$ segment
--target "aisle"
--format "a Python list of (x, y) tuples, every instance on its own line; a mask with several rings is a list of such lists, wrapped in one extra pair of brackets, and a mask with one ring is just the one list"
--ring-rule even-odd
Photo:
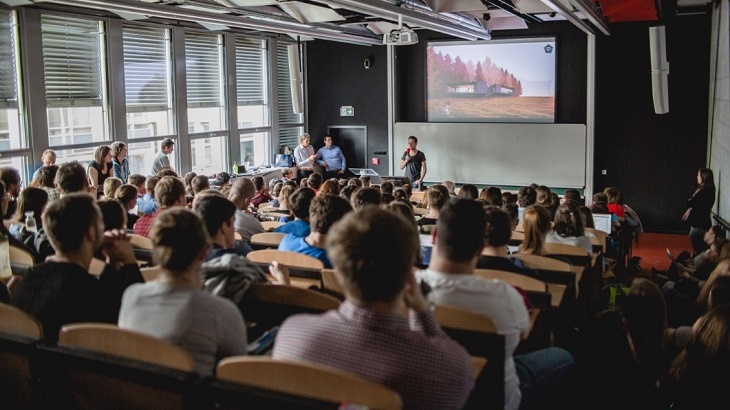
[(642, 275), (649, 275), (652, 267), (662, 270), (666, 270), (670, 264), (666, 252), (667, 247), (675, 256), (685, 250), (691, 251), (691, 242), (686, 234), (642, 233), (639, 239), (639, 244), (634, 244), (633, 255), (641, 257), (641, 271)]

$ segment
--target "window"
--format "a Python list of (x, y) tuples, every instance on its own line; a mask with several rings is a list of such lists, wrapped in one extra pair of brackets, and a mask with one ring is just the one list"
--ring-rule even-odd
[(280, 130), (279, 135), (279, 145), (283, 147), (287, 146), (293, 150), (295, 148), (299, 145), (299, 137), (303, 132), (303, 127), (296, 127), (294, 128), (285, 128)]
[(250, 166), (265, 164), (271, 162), (270, 156), (268, 152), (268, 148), (270, 137), (270, 132), (240, 132), (240, 150), (241, 156), (239, 164), (248, 162)]
[(27, 147), (27, 141), (21, 127), (22, 123), (19, 110), (19, 85), (17, 57), (17, 22), (14, 12), (1, 11), (0, 16), (0, 151), (19, 149)]
[(49, 145), (54, 146), (63, 146), (86, 142), (108, 140), (108, 121), (104, 112), (105, 88), (105, 58), (103, 54), (104, 26), (100, 21), (45, 14), (41, 18), (42, 46), (45, 90), (47, 103), (49, 135)]
[(236, 41), (236, 69), (237, 93), (238, 129), (268, 126), (270, 115), (266, 90), (267, 77), (266, 51), (267, 41), (260, 39), (248, 39), (238, 37)]
[(125, 91), (127, 118), (127, 135), (129, 139), (169, 135), (174, 134), (174, 122), (171, 104), (170, 35), (169, 29), (130, 25), (125, 24), (123, 28), (123, 36)]
[(217, 137), (193, 139), (190, 144), (192, 164), (192, 170), (200, 175), (212, 175), (224, 171), (231, 172), (228, 168), (228, 160), (227, 137), (222, 136)]
[(223, 78), (222, 37), (215, 34), (188, 32), (185, 37), (185, 45), (187, 76), (187, 90), (188, 118), (191, 123), (191, 133), (200, 133), (227, 129), (225, 105), (223, 98)]

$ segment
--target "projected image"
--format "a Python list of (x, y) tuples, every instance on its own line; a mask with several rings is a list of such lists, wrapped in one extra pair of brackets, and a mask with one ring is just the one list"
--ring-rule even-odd
[(427, 48), (427, 86), (428, 122), (533, 122), (554, 123), (555, 105), (555, 86), (556, 46), (554, 37), (513, 40), (494, 40), (486, 42), (431, 42)]

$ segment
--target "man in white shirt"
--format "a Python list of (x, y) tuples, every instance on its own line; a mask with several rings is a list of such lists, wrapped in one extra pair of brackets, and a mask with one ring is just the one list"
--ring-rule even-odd
[(515, 410), (521, 408), (528, 408), (542, 400), (546, 394), (572, 373), (574, 366), (574, 359), (566, 350), (554, 347), (512, 357), (523, 335), (529, 327), (529, 317), (522, 295), (507, 283), (497, 280), (486, 280), (473, 274), (478, 259), (484, 246), (486, 219), (481, 203), (467, 199), (453, 199), (441, 210), (437, 225), (435, 242), (428, 269), (417, 272), (417, 278), (427, 283), (432, 288), (427, 298), (434, 303), (458, 307), (489, 316), (496, 324), (498, 333), (505, 336), (505, 409)]

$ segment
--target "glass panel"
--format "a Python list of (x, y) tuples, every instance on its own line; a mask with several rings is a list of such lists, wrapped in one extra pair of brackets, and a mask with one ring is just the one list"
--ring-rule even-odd
[(240, 134), (240, 148), (241, 156), (240, 163), (248, 162), (252, 166), (257, 165), (257, 166), (271, 163), (269, 151), (270, 139), (270, 132), (248, 133), (244, 132)]
[(225, 105), (223, 99), (223, 72), (222, 37), (217, 35), (198, 33), (186, 33), (185, 45), (187, 77), (188, 119), (191, 124), (189, 128), (191, 133), (198, 133), (223, 130), (227, 128)]
[(224, 171), (231, 172), (229, 165), (227, 150), (227, 138), (222, 136), (209, 138), (192, 140), (190, 145), (192, 162), (191, 170), (198, 174), (205, 175), (212, 175)]
[(172, 114), (172, 110), (149, 112), (127, 112), (127, 134), (129, 139), (138, 138), (143, 138), (157, 136), (166, 136), (174, 134)]
[(98, 141), (101, 142), (108, 141), (103, 111), (101, 107), (68, 107), (64, 108), (47, 108), (48, 118), (49, 143), (51, 147), (66, 146), (76, 144), (80, 144)]
[(236, 68), (238, 115), (238, 129), (266, 126), (270, 125), (270, 115), (267, 89), (268, 77), (267, 72), (268, 62), (266, 56), (267, 41), (260, 39), (247, 39), (238, 37), (236, 41)]
[[(154, 158), (159, 151), (162, 140), (157, 141), (130, 143), (128, 145), (128, 159), (130, 167), (130, 172), (134, 174), (150, 175)], [(171, 166), (175, 169), (176, 167), (176, 155), (177, 143), (172, 153), (168, 155)]]
[(54, 149), (57, 155), (56, 165), (58, 165), (75, 160), (82, 164), (85, 169), (90, 161), (94, 160), (94, 153), (97, 147), (87, 147), (89, 148), (65, 149), (60, 150), (58, 149)]
[(18, 109), (13, 108), (9, 109), (0, 109), (0, 151), (26, 148), (27, 144), (21, 129), (21, 120)]
[(268, 126), (270, 122), (269, 120), (270, 116), (269, 105), (247, 105), (241, 106), (239, 105), (237, 110), (238, 114), (238, 129), (253, 128), (265, 126)]

